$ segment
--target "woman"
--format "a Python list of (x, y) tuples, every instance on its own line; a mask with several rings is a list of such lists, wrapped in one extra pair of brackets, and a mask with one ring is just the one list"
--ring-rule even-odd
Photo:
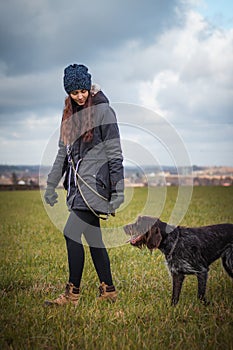
[(64, 229), (64, 234), (68, 253), (69, 279), (64, 293), (54, 300), (46, 301), (46, 304), (62, 305), (69, 303), (77, 304), (79, 298), (80, 286), (84, 264), (84, 249), (81, 239), (83, 233), (90, 248), (91, 255), (100, 283), (100, 299), (116, 300), (117, 294), (112, 278), (109, 257), (103, 242), (100, 226), (100, 218), (106, 219), (109, 214), (113, 214), (124, 200), (123, 169), (123, 160), (120, 142), (119, 131), (115, 114), (103, 92), (91, 84), (91, 76), (88, 72), (88, 68), (83, 65), (72, 64), (64, 69), (64, 88), (68, 95), (65, 101), (61, 129), (58, 153), (52, 168), (48, 176), (45, 194), (45, 201), (52, 206), (57, 202), (57, 195), (55, 189), (65, 172), (64, 186), (67, 191), (67, 203), (70, 214)]

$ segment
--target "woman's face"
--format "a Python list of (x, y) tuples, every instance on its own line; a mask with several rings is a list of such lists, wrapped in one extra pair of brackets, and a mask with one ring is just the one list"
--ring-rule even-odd
[(81, 106), (84, 105), (88, 97), (89, 93), (89, 91), (87, 90), (81, 89), (83, 90), (75, 90), (70, 93), (70, 97), (79, 105)]

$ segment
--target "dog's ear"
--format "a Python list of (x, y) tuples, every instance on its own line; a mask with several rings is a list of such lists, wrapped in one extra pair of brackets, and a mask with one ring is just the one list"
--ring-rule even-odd
[(157, 249), (158, 248), (160, 244), (162, 239), (162, 235), (161, 235), (159, 227), (155, 225), (153, 225), (149, 230), (146, 244), (149, 250)]

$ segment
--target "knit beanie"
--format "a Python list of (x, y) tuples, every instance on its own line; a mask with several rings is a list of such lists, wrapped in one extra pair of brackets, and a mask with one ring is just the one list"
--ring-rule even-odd
[(64, 84), (64, 88), (68, 95), (69, 94), (75, 90), (90, 90), (91, 88), (91, 74), (88, 73), (88, 69), (87, 67), (83, 65), (73, 64), (65, 68), (64, 72), (64, 76), (63, 80)]

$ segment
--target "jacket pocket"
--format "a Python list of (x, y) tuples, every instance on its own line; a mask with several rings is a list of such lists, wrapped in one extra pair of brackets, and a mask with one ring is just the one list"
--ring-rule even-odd
[(108, 164), (106, 161), (98, 170), (96, 174), (96, 184), (98, 192), (105, 196), (108, 200), (110, 196), (110, 184), (109, 169)]
[(96, 178), (96, 187), (97, 191), (100, 195), (104, 197), (108, 200), (109, 200), (109, 189), (106, 185), (106, 184), (101, 178), (97, 177)]

